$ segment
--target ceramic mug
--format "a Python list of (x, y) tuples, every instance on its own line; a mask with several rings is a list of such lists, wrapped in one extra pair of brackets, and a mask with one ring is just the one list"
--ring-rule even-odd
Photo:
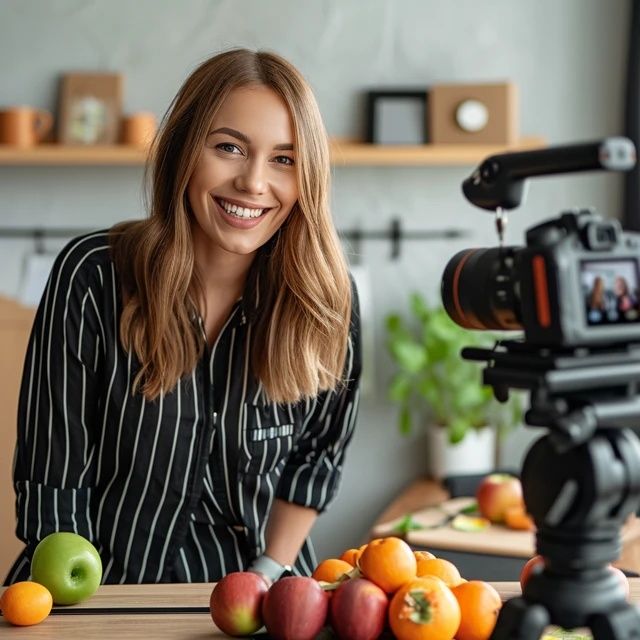
[(26, 106), (7, 108), (0, 110), (0, 144), (4, 144), (22, 147), (29, 147), (40, 143), (53, 127), (53, 115), (47, 111)]
[(122, 140), (124, 144), (141, 147), (146, 147), (150, 145), (156, 132), (156, 117), (154, 113), (148, 112), (137, 112), (124, 117), (122, 123)]

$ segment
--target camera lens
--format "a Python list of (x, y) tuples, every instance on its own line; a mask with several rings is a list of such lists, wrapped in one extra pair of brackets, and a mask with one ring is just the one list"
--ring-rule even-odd
[(469, 249), (461, 251), (451, 259), (444, 270), (441, 286), (442, 301), (447, 312), (454, 321), (464, 328), (486, 330), (508, 330), (521, 329), (519, 299), (516, 282), (514, 278), (514, 259), (520, 247), (504, 247), (503, 248)]

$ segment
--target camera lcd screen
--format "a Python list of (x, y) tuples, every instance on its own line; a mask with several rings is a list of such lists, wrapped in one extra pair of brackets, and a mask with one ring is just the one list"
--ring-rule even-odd
[(594, 326), (613, 324), (640, 323), (640, 281), (638, 273), (638, 265), (636, 259), (620, 259), (618, 260), (592, 260), (582, 261), (580, 267), (581, 284), (587, 325)]

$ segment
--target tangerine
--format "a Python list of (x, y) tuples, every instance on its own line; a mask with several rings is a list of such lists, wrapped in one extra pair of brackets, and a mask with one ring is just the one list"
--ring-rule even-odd
[(520, 530), (526, 530), (531, 531), (535, 530), (535, 524), (531, 516), (526, 512), (523, 504), (516, 506), (512, 506), (506, 509), (504, 516), (504, 521), (506, 526), (511, 529)]
[(454, 587), (452, 591), (459, 604), (461, 612), (461, 622), (456, 634), (456, 640), (488, 640), (493, 632), (502, 603), (500, 596), (493, 586), (486, 582), (478, 580), (471, 580)]
[(414, 557), (415, 555), (417, 561), (420, 561), (422, 559), (434, 559), (436, 556), (432, 553), (428, 551), (424, 550), (420, 550), (418, 551), (414, 551)]
[(368, 544), (364, 544), (357, 548), (351, 548), (343, 552), (339, 559), (348, 562), (352, 567), (356, 567), (359, 559), (367, 545)]
[(426, 576), (408, 582), (398, 589), (392, 598), (389, 608), (389, 623), (394, 636), (399, 640), (452, 640), (459, 626), (461, 618), (460, 606), (452, 592), (441, 579), (434, 576)]
[(358, 564), (363, 575), (376, 584), (387, 593), (391, 593), (395, 591), (405, 583), (416, 577), (417, 562), (411, 547), (402, 539), (395, 537), (385, 537), (387, 538), (375, 539), (368, 543), (361, 556)]
[(344, 560), (333, 558), (332, 558), (321, 561), (313, 572), (312, 577), (316, 580), (331, 583), (337, 582), (343, 576), (352, 571), (353, 566)]
[(9, 623), (19, 626), (35, 625), (43, 621), (49, 614), (52, 608), (53, 602), (51, 594), (46, 587), (38, 583), (30, 581), (24, 581), (15, 583), (7, 588), (0, 599), (0, 607), (3, 616)]
[(421, 577), (429, 575), (433, 575), (443, 580), (448, 587), (452, 587), (456, 586), (462, 582), (461, 576), (456, 566), (451, 562), (442, 558), (426, 558), (418, 561), (417, 566), (417, 576)]

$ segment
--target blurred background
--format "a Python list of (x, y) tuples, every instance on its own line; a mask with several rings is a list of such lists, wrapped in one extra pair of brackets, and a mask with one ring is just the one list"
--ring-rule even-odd
[[(490, 0), (480, 3), (473, 0), (320, 0), (311, 3), (294, 0), (136, 0), (3, 0), (0, 6), (0, 106), (28, 105), (58, 114), (60, 74), (80, 71), (121, 73), (123, 113), (150, 111), (160, 120), (184, 78), (205, 58), (228, 47), (243, 46), (274, 51), (293, 61), (313, 86), (331, 138), (365, 139), (367, 91), (427, 88), (435, 84), (512, 82), (519, 90), (517, 116), (520, 133), (556, 145), (622, 134), (630, 1), (624, 0)], [(426, 474), (427, 443), (424, 428), (401, 436), (397, 426), (397, 407), (388, 400), (388, 386), (395, 370), (386, 346), (385, 318), (391, 313), (407, 314), (409, 295), (418, 290), (428, 301), (437, 302), (442, 268), (456, 251), (471, 246), (492, 246), (497, 244), (492, 217), (466, 202), (459, 186), (478, 162), (474, 160), (413, 166), (401, 160), (376, 166), (366, 162), (333, 165), (332, 207), (339, 231), (362, 231), (365, 238), (344, 243), (360, 284), (365, 328), (365, 385), (356, 433), (347, 457), (340, 494), (328, 512), (320, 517), (312, 536), (320, 558), (363, 543), (374, 521), (403, 487)], [(95, 229), (145, 214), (142, 196), (143, 163), (22, 163), (14, 158), (0, 162), (0, 227)], [(606, 216), (621, 217), (622, 177), (596, 173), (532, 181), (525, 205), (511, 214), (505, 242), (519, 245), (528, 226), (572, 207), (592, 206)], [(0, 236), (0, 295), (26, 303), (29, 271), (38, 271), (36, 252), (54, 254), (64, 239)], [(500, 442), (498, 464), (517, 467), (533, 434), (519, 426)], [(366, 238), (366, 231), (388, 230), (393, 219), (399, 220), (405, 233), (433, 231), (436, 237), (402, 240), (395, 258), (389, 240)], [(2, 418), (3, 490), (9, 479), (10, 452), (15, 434), (15, 412)], [(19, 355), (5, 358), (5, 378), (23, 366)], [(5, 339), (12, 341), (20, 313), (4, 323)], [(467, 235), (455, 239), (438, 237), (438, 232), (454, 229)], [(11, 522), (13, 503), (6, 501), (0, 521)]]

